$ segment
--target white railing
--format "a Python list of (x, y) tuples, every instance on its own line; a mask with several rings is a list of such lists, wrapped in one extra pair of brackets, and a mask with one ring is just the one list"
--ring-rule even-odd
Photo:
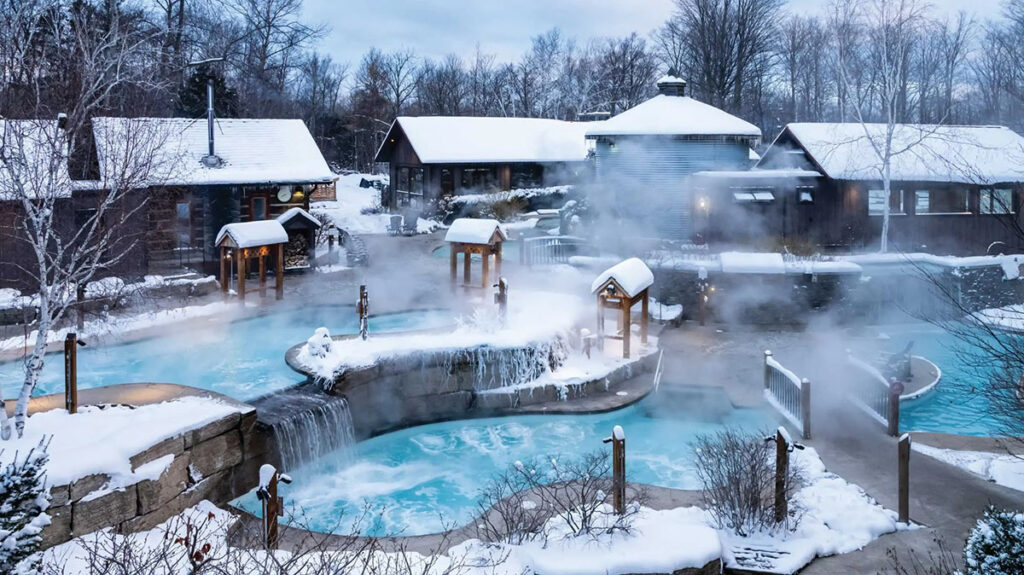
[(810, 439), (811, 433), (810, 400), (810, 382), (806, 378), (802, 379), (775, 360), (771, 351), (765, 350), (764, 355), (764, 392), (766, 401), (776, 409), (792, 424), (800, 430), (804, 439)]
[(573, 236), (540, 236), (542, 237), (524, 238), (522, 242), (521, 251), (522, 263), (528, 265), (544, 265), (562, 263), (568, 263), (570, 257), (580, 254), (580, 249), (587, 245), (586, 239)]
[(853, 401), (870, 416), (886, 427), (891, 436), (898, 433), (899, 408), (899, 393), (894, 393), (891, 385), (877, 368), (852, 355), (848, 354), (848, 363), (854, 369), (847, 391)]

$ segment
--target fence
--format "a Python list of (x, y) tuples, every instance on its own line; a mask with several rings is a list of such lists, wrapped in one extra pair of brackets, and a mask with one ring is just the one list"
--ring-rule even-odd
[(889, 383), (877, 368), (853, 356), (848, 354), (848, 363), (853, 369), (847, 391), (853, 401), (870, 416), (886, 427), (890, 435), (894, 436), (898, 434), (900, 389), (899, 391), (894, 381)]
[(524, 238), (521, 247), (521, 263), (528, 265), (542, 265), (562, 263), (568, 263), (570, 256), (579, 255), (588, 244), (583, 238), (571, 236), (541, 236), (543, 237)]
[(771, 351), (765, 350), (764, 355), (764, 391), (767, 401), (781, 413), (791, 423), (800, 430), (803, 439), (811, 439), (810, 395), (810, 383), (806, 378), (802, 379), (775, 360)]

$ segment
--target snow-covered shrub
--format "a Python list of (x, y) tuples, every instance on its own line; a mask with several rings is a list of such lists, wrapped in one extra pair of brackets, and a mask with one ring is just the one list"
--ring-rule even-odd
[(608, 451), (598, 450), (572, 458), (539, 458), (526, 462), (516, 462), (495, 478), (482, 490), (478, 498), (478, 507), (481, 517), (477, 524), (477, 535), (482, 541), (518, 544), (525, 541), (556, 539), (629, 531), (647, 496), (646, 492), (633, 486), (627, 486), (626, 498), (628, 502), (625, 514), (616, 515), (608, 499), (613, 489), (610, 457)]
[[(705, 507), (714, 519), (718, 528), (730, 530), (743, 537), (758, 532), (772, 532), (781, 528), (790, 529), (795, 528), (799, 518), (799, 510), (789, 505), (790, 514), (782, 524), (775, 523), (775, 444), (764, 439), (769, 433), (746, 433), (730, 427), (716, 433), (697, 436), (693, 443), (697, 476), (702, 484)], [(786, 473), (785, 488), (787, 500), (792, 501), (792, 495), (801, 483), (800, 471), (791, 463)]]
[(1024, 513), (1008, 511), (998, 511), (990, 505), (969, 535), (964, 551), (965, 575), (1007, 575), (1024, 573)]
[(315, 330), (314, 335), (307, 340), (307, 348), (310, 356), (322, 359), (331, 351), (332, 343), (331, 337), (326, 327), (320, 327)]
[(44, 475), (47, 459), (46, 444), (41, 442), (39, 446), (30, 450), (20, 462), (17, 457), (5, 467), (0, 475), (0, 573), (21, 574), (36, 573), (38, 569), (41, 538), (41, 530), (50, 523), (50, 518), (45, 512), (49, 505), (50, 495), (45, 485)]

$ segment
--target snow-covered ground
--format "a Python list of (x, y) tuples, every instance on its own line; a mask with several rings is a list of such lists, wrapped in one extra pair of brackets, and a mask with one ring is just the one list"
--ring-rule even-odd
[(911, 447), (916, 451), (962, 469), (1005, 487), (1024, 491), (1024, 458), (1006, 453), (995, 453), (972, 451), (966, 451), (938, 448), (914, 442)]
[(660, 302), (654, 298), (650, 298), (648, 312), (651, 318), (658, 321), (671, 321), (676, 319), (682, 314), (683, 310), (682, 304), (668, 305)]
[(506, 323), (502, 325), (493, 306), (481, 306), (472, 317), (465, 318), (457, 328), (447, 333), (418, 333), (372, 336), (365, 341), (357, 338), (335, 341), (324, 357), (316, 357), (310, 354), (307, 345), (300, 350), (298, 360), (319, 377), (331, 380), (339, 370), (373, 365), (384, 358), (419, 352), (450, 350), (488, 346), (498, 348), (516, 347), (544, 343), (570, 330), (584, 311), (584, 303), (578, 298), (554, 292), (535, 292), (519, 291), (517, 297), (510, 301)]
[[(639, 509), (630, 531), (598, 530), (588, 535), (571, 536), (560, 518), (551, 518), (543, 528), (547, 536), (518, 545), (490, 544), (471, 539), (434, 558), (408, 552), (401, 560), (410, 562), (414, 573), (433, 564), (423, 573), (441, 573), (452, 567), (467, 575), (578, 575), (670, 572), (689, 567), (700, 567), (718, 558), (735, 567), (737, 556), (752, 557), (743, 550), (756, 549), (759, 565), (776, 573), (794, 573), (816, 557), (850, 552), (861, 548), (881, 535), (911, 526), (897, 523), (894, 511), (884, 509), (857, 487), (826, 471), (813, 448), (795, 453), (793, 463), (802, 467), (807, 483), (796, 495), (791, 505), (804, 513), (794, 532), (773, 535), (765, 534), (742, 538), (714, 529), (706, 512), (693, 506), (665, 510)], [(108, 535), (141, 550), (169, 547), (176, 558), (188, 551), (173, 542), (183, 534), (184, 525), (204, 526), (198, 537), (212, 546), (206, 556), (224, 568), (239, 567), (238, 563), (226, 564), (226, 535), (235, 517), (205, 501), (153, 530), (126, 536)], [(67, 575), (90, 573), (85, 545), (93, 536), (86, 536), (45, 551), (45, 563), (65, 566)], [(183, 575), (188, 572), (188, 561), (179, 561), (177, 569), (153, 571), (161, 575)], [(240, 561), (268, 562), (262, 550), (242, 554)], [(275, 558), (286, 561), (291, 554), (278, 550)]]
[(974, 313), (974, 316), (977, 321), (992, 327), (1009, 331), (1024, 333), (1024, 304), (1017, 304), (1002, 307), (985, 309)]
[[(310, 210), (313, 214), (323, 213), (339, 228), (353, 235), (387, 234), (391, 215), (387, 212), (363, 214), (363, 210), (376, 210), (380, 212), (380, 191), (375, 188), (360, 188), (359, 183), (364, 178), (371, 181), (378, 180), (386, 177), (364, 174), (341, 175), (335, 184), (336, 188), (335, 201), (323, 201), (311, 203)], [(428, 233), (441, 226), (436, 221), (419, 218), (417, 222), (417, 232)]]
[[(83, 331), (69, 327), (53, 330), (47, 335), (47, 341), (52, 344), (63, 341), (69, 331), (77, 331), (80, 338), (115, 336), (120, 336), (138, 330), (163, 326), (190, 319), (202, 318), (238, 310), (238, 304), (219, 301), (201, 305), (189, 306), (117, 316), (109, 316), (85, 320)], [(16, 350), (33, 345), (38, 332), (34, 329), (27, 336), (17, 336), (0, 340), (0, 351)]]
[(236, 412), (239, 408), (212, 398), (185, 397), (176, 400), (131, 408), (124, 406), (83, 406), (73, 415), (60, 408), (32, 415), (26, 423), (24, 435), (3, 443), (0, 453), (0, 466), (5, 465), (45, 440), (50, 442), (48, 448), (47, 481), (49, 485), (65, 485), (92, 474), (108, 474), (112, 480), (103, 490), (122, 488), (146, 479), (158, 478), (174, 457), (160, 459), (132, 470), (130, 458), (163, 440), (200, 427)]

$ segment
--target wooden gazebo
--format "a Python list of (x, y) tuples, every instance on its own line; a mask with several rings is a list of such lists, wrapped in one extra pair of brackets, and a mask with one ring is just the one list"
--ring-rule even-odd
[(508, 239), (498, 220), (488, 219), (461, 218), (455, 220), (448, 229), (445, 239), (450, 245), (450, 272), (453, 289), (457, 284), (457, 262), (459, 253), (463, 254), (463, 286), (472, 286), (471, 273), (471, 260), (473, 254), (480, 254), (482, 262), (482, 267), (480, 288), (490, 288), (490, 257), (494, 257), (494, 267), (496, 275), (501, 276), (502, 242)]
[[(631, 309), (638, 302), (642, 303), (641, 334), (641, 343), (647, 344), (648, 330), (649, 289), (653, 282), (653, 274), (646, 264), (638, 258), (630, 258), (606, 270), (595, 279), (591, 286), (592, 292), (597, 298), (597, 329), (599, 338), (622, 339), (623, 358), (630, 358)], [(617, 310), (617, 335), (605, 335), (605, 317), (607, 308)]]
[(266, 296), (266, 259), (273, 252), (275, 271), (275, 285), (276, 299), (283, 298), (284, 248), (290, 239), (283, 225), (276, 220), (263, 220), (228, 224), (222, 227), (216, 238), (216, 246), (220, 248), (220, 271), (222, 292), (227, 296), (230, 281), (232, 260), (236, 261), (237, 273), (237, 293), (240, 301), (244, 301), (246, 293), (247, 260), (258, 259), (259, 289), (261, 297)]

